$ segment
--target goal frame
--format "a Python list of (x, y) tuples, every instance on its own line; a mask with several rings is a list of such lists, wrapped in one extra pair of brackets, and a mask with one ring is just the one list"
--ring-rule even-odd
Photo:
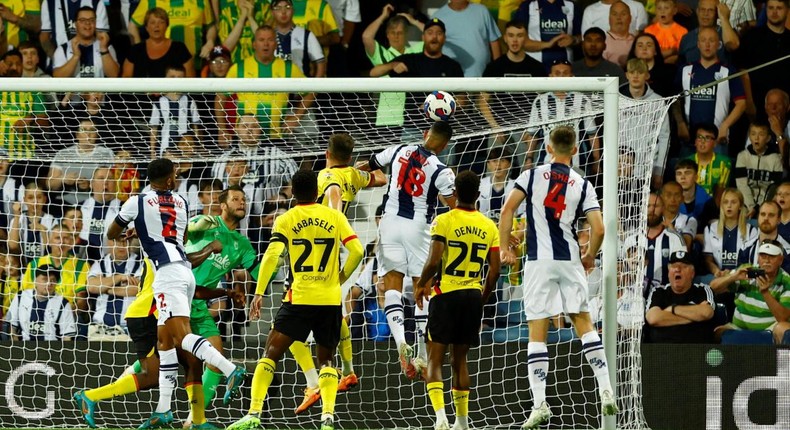
[[(619, 79), (614, 77), (528, 78), (507, 77), (509, 78), (404, 78), (378, 79), (338, 78), (317, 79), (303, 78), (281, 79), (230, 79), (114, 78), (24, 78), (4, 79), (0, 85), (2, 91), (78, 92), (123, 92), (127, 93), (178, 92), (209, 92), (224, 93), (247, 92), (312, 92), (318, 90), (322, 92), (364, 92), (369, 93), (414, 91), (429, 92), (439, 89), (452, 93), (461, 92), (499, 92), (598, 91), (603, 94), (603, 221), (608, 237), (602, 244), (603, 295), (604, 299), (603, 339), (613, 390), (617, 387), (617, 245), (618, 218), (617, 211), (612, 209), (618, 207), (618, 144)], [(616, 416), (601, 416), (602, 429), (611, 430), (616, 429)]]

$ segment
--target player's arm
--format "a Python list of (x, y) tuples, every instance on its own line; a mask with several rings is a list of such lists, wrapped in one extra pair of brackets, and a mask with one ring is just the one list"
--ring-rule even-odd
[(369, 184), (364, 188), (369, 188), (378, 187), (382, 186), (387, 185), (387, 178), (385, 174), (379, 169), (370, 172), (371, 174), (371, 180)]
[(440, 196), (440, 201), (451, 209), (454, 209), (456, 206), (456, 197), (454, 196), (450, 196), (444, 197), (446, 196)]
[(490, 296), (496, 288), (500, 275), (501, 263), (498, 242), (497, 240), (489, 250), (487, 261), (489, 265), (484, 287), (482, 299), (483, 303), (487, 303)]
[(343, 212), (343, 206), (342, 195), (341, 190), (339, 184), (334, 183), (329, 185), (325, 191), (325, 194), (328, 200), (329, 207), (339, 211)]
[(134, 196), (136, 197), (129, 198), (122, 206), (118, 214), (110, 224), (106, 232), (106, 238), (113, 240), (120, 238), (124, 230), (129, 224), (137, 218), (138, 214), (138, 202), (139, 196)]
[(267, 287), (279, 267), (280, 261), (280, 257), (285, 250), (285, 246), (287, 239), (280, 233), (274, 233), (270, 242), (265, 252), (259, 269), (254, 297), (250, 305), (250, 319), (255, 320), (260, 317), (260, 309), (262, 305), (263, 297)]
[(190, 263), (193, 267), (197, 267), (201, 265), (205, 260), (213, 254), (221, 252), (223, 248), (222, 244), (219, 240), (215, 240), (210, 243), (200, 250), (187, 254), (187, 258)]
[(604, 227), (602, 218), (602, 214), (600, 210), (592, 210), (585, 214), (590, 225), (590, 239), (588, 248), (586, 254), (582, 256), (582, 262), (585, 268), (593, 267), (595, 258), (602, 244), (604, 236)]
[(350, 236), (343, 240), (343, 244), (349, 253), (348, 257), (340, 273), (340, 283), (341, 285), (349, 279), (361, 261), (364, 256), (364, 248), (355, 233), (354, 235)]
[(507, 265), (516, 263), (516, 256), (510, 244), (511, 238), (511, 233), (513, 225), (513, 217), (516, 210), (521, 203), (527, 196), (518, 186), (510, 191), (500, 212), (499, 229), (499, 235), (500, 241), (499, 246), (501, 263)]

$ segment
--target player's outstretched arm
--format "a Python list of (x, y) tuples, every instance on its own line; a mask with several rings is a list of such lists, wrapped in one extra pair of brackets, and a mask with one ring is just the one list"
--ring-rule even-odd
[(116, 220), (113, 220), (107, 230), (107, 238), (111, 240), (118, 239), (121, 235), (125, 226), (120, 225)]
[(496, 287), (500, 276), (501, 262), (500, 258), (499, 247), (497, 246), (490, 249), (488, 255), (488, 260), (489, 266), (482, 297), (483, 303), (488, 302), (488, 299)]
[(370, 184), (365, 188), (378, 187), (387, 185), (388, 181), (386, 175), (380, 170), (375, 170), (371, 172), (373, 178)]
[(510, 243), (514, 212), (527, 195), (519, 189), (515, 188), (509, 193), (500, 213), (499, 228), (499, 235), (500, 241), (499, 245), (501, 264), (509, 265), (516, 263), (516, 257)]
[(357, 237), (353, 235), (350, 240), (346, 239), (344, 245), (349, 252), (348, 257), (340, 273), (340, 283), (341, 285), (349, 279), (361, 261), (364, 256), (364, 249), (361, 243)]
[(328, 206), (336, 210), (343, 212), (343, 206), (342, 195), (341, 190), (339, 185), (334, 184), (327, 187), (325, 194), (327, 196), (329, 204)]
[(430, 290), (435, 276), (439, 271), (441, 267), (442, 258), (445, 248), (444, 237), (432, 239), (428, 258), (422, 270), (420, 278), (414, 288), (415, 303), (421, 310), (423, 305), (423, 297), (430, 295)]
[(260, 268), (258, 273), (257, 282), (255, 293), (256, 296), (264, 294), (268, 285), (279, 267), (280, 257), (285, 249), (284, 238), (278, 240), (275, 235), (269, 244), (264, 254)]

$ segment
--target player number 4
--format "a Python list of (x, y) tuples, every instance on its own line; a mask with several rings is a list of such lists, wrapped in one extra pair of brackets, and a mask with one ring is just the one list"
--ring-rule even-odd
[(561, 193), (565, 184), (561, 183), (554, 183), (549, 192), (544, 200), (544, 207), (554, 210), (554, 218), (558, 220), (561, 218), (562, 214), (566, 208), (565, 199), (564, 193)]

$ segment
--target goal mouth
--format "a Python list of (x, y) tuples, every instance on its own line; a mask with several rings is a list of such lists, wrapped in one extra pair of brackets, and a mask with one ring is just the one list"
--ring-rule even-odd
[[(86, 285), (94, 262), (114, 252), (101, 238), (111, 216), (91, 212), (116, 198), (120, 203), (146, 186), (145, 167), (155, 157), (173, 158), (179, 171), (178, 192), (186, 197), (192, 215), (219, 210), (218, 191), (237, 184), (245, 191), (247, 216), (239, 227), (261, 254), (267, 245), (273, 219), (292, 205), (288, 181), (297, 168), (320, 170), (326, 163), (327, 138), (334, 133), (348, 133), (355, 141), (353, 165), (390, 146), (422, 142), (433, 121), (424, 113), (425, 96), (436, 90), (447, 91), (455, 100), (452, 144), (439, 157), (455, 170), (471, 169), (480, 174), (487, 189), (481, 188), (480, 210), (496, 221), (511, 180), (524, 169), (551, 161), (546, 149), (549, 132), (558, 125), (571, 125), (577, 133), (579, 148), (573, 165), (595, 185), (602, 202), (607, 237), (599, 265), (590, 275), (590, 310), (602, 331), (611, 373), (617, 379), (618, 405), (617, 428), (647, 429), (642, 412), (640, 343), (643, 314), (644, 249), (641, 241), (632, 250), (620, 247), (631, 236), (645, 234), (647, 198), (656, 160), (656, 144), (670, 100), (635, 101), (619, 96), (616, 78), (286, 79), (18, 79), (3, 80), (5, 94), (17, 94), (21, 115), (7, 126), (3, 147), (9, 154), (4, 205), (9, 231), (16, 217), (18, 233), (5, 254), (5, 277), (29, 289), (28, 265), (52, 251), (50, 237), (70, 235), (74, 244), (64, 254), (78, 256)], [(118, 325), (125, 333), (95, 328), (103, 337), (63, 343), (0, 343), (0, 350), (10, 364), (0, 367), (0, 381), (16, 380), (5, 392), (14, 402), (0, 408), (0, 422), (8, 428), (81, 426), (81, 414), (71, 400), (75, 390), (96, 388), (117, 379), (136, 357), (117, 306), (128, 306), (128, 300), (107, 293), (88, 292), (90, 311), (80, 310), (75, 318), (80, 340), (93, 327)], [(403, 378), (377, 298), (380, 289), (370, 280), (360, 280), (361, 268), (343, 288), (343, 297), (356, 284), (362, 292), (350, 316), (355, 368), (361, 385), (338, 397), (336, 417), (345, 428), (414, 428), (434, 425), (424, 384)], [(470, 425), (476, 428), (515, 428), (525, 421), (533, 402), (525, 376), (528, 333), (521, 297), (521, 264), (505, 269), (493, 301), (486, 305), (480, 345), (470, 352)], [(547, 393), (553, 414), (550, 428), (602, 428), (596, 383), (581, 354), (581, 344), (568, 324), (549, 333), (550, 373)], [(225, 354), (253, 371), (280, 301), (284, 273), (278, 274), (266, 297), (263, 318), (249, 323), (243, 311), (218, 311), (225, 334)], [(304, 416), (293, 414), (302, 398), (306, 381), (289, 354), (279, 365), (264, 407), (264, 426), (279, 428), (314, 427), (319, 407)], [(155, 390), (102, 401), (95, 414), (100, 427), (134, 428), (150, 415), (157, 395)], [(375, 213), (386, 193), (386, 187), (361, 190), (346, 212), (360, 240), (367, 245), (377, 238)], [(249, 384), (228, 408), (216, 402), (206, 410), (210, 422), (225, 425), (244, 416), (250, 403)], [(177, 419), (184, 420), (189, 410), (184, 391), (178, 388), (173, 406)], [(244, 288), (249, 300), (255, 286), (251, 278), (239, 275), (223, 285)], [(407, 340), (413, 344), (416, 330), (408, 291), (406, 296)], [(74, 303), (83, 284), (56, 291)], [(302, 113), (302, 101), (314, 96), (315, 102)], [(13, 297), (4, 299), (5, 315)], [(584, 225), (578, 225), (577, 234), (584, 236)], [(373, 264), (372, 254), (360, 265)]]

